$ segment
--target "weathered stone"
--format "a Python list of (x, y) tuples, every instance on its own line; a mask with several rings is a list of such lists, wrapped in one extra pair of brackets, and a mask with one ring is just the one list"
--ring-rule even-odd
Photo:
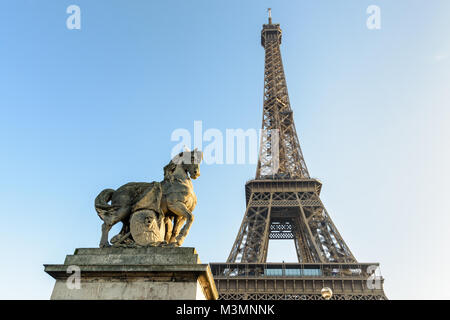
[[(209, 266), (201, 263), (194, 248), (172, 247), (174, 248), (160, 247), (130, 248), (110, 247), (108, 248), (82, 248), (76, 249), (74, 255), (67, 255), (64, 265), (45, 265), (45, 271), (57, 280), (51, 298), (52, 299), (161, 299), (167, 300), (176, 299), (217, 299), (217, 292)], [(71, 266), (80, 271), (80, 285), (78, 289), (75, 284), (73, 271), (68, 273)]]
[(197, 200), (191, 179), (196, 179), (201, 175), (199, 166), (202, 158), (202, 151), (195, 150), (182, 152), (173, 158), (164, 168), (164, 180), (160, 182), (129, 182), (116, 190), (108, 189), (101, 191), (95, 200), (95, 208), (99, 217), (103, 221), (100, 247), (106, 247), (110, 246), (108, 239), (109, 232), (116, 223), (122, 222), (123, 226), (119, 234), (110, 239), (113, 245), (131, 244), (156, 246), (161, 245), (181, 246), (187, 235), (194, 220), (193, 213)]

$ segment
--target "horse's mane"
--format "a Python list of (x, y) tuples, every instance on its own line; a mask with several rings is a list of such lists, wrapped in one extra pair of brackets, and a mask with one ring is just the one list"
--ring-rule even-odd
[(173, 173), (176, 168), (176, 164), (171, 160), (164, 168), (164, 179), (168, 178), (167, 177)]

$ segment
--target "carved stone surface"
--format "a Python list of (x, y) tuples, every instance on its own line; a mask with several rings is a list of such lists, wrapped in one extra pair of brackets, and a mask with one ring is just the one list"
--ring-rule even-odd
[(133, 214), (130, 220), (130, 226), (131, 234), (136, 244), (143, 246), (156, 246), (160, 244), (164, 241), (165, 230), (165, 226), (159, 218), (157, 212), (150, 210), (141, 210), (134, 213)]
[[(117, 222), (123, 222), (123, 227), (119, 234), (113, 237), (110, 241), (116, 246), (158, 246), (162, 245), (181, 246), (189, 231), (194, 219), (193, 214), (197, 201), (191, 180), (200, 177), (199, 165), (202, 159), (202, 152), (196, 150), (182, 152), (172, 159), (169, 164), (164, 167), (164, 180), (160, 182), (129, 182), (116, 190), (110, 189), (105, 189), (95, 198), (95, 208), (99, 217), (104, 221), (102, 228), (102, 235), (99, 247), (109, 247), (108, 235), (110, 230)], [(140, 212), (138, 216), (132, 218), (136, 212)], [(147, 211), (146, 215), (139, 211)], [(131, 220), (135, 221), (131, 227)]]

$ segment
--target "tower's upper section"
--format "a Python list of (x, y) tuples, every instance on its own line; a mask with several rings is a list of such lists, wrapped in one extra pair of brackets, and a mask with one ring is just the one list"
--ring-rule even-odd
[(265, 46), (266, 41), (271, 41), (276, 40), (280, 46), (281, 42), (282, 32), (279, 24), (272, 24), (271, 10), (269, 7), (268, 11), (269, 13), (268, 24), (263, 24), (263, 29), (261, 32), (261, 44), (264, 48)]
[(292, 111), (290, 104), (280, 49), (282, 31), (279, 24), (273, 24), (269, 8), (269, 19), (268, 24), (264, 24), (261, 33), (261, 43), (265, 50), (264, 93), (263, 109), (262, 130), (259, 159), (256, 175), (256, 179), (298, 179), (309, 178), (309, 174), (302, 153), (295, 128)]

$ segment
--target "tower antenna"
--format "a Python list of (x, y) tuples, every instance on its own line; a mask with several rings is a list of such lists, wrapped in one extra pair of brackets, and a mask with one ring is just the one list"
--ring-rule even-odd
[(272, 24), (271, 9), (272, 8), (268, 8), (268, 23), (271, 24)]

